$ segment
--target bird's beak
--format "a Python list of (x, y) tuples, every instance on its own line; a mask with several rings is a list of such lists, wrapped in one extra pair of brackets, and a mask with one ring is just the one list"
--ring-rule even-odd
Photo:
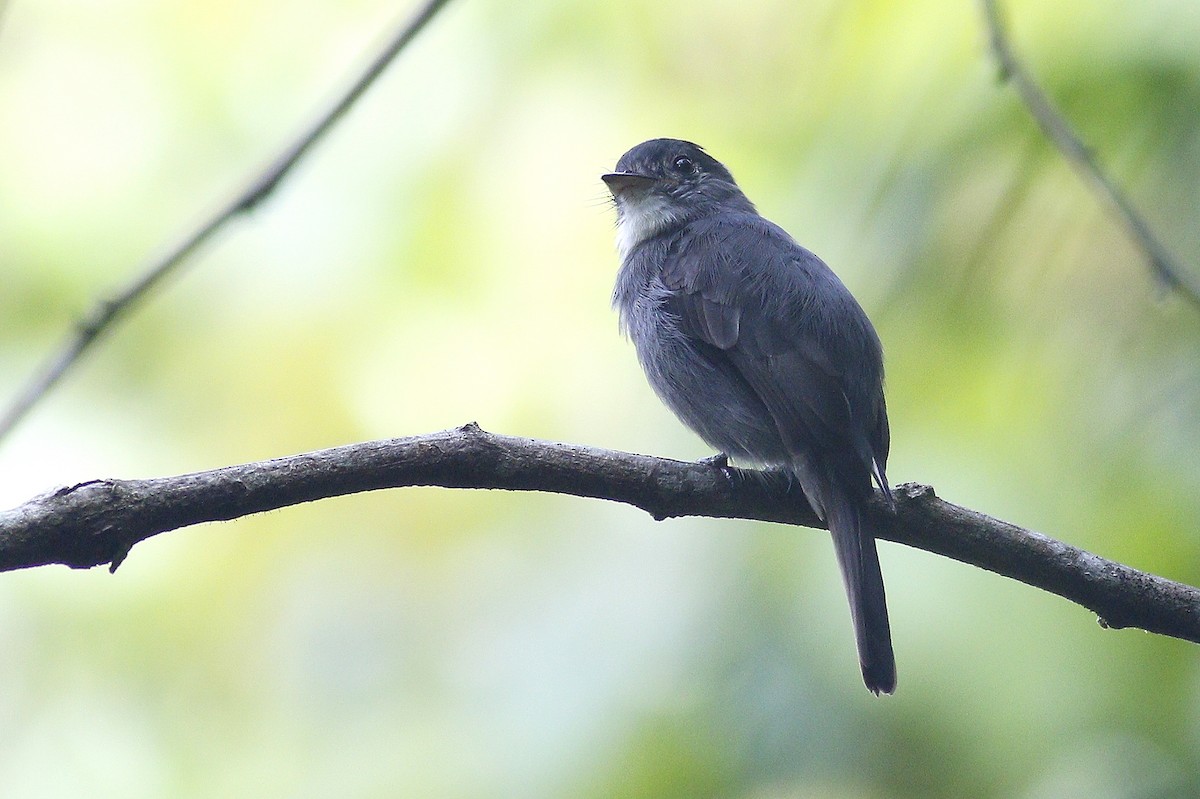
[(603, 174), (601, 178), (605, 183), (614, 196), (630, 190), (646, 190), (656, 182), (656, 178), (638, 173), (625, 172)]

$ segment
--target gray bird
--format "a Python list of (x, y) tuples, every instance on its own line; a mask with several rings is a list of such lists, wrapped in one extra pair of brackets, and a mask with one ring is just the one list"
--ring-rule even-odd
[(859, 304), (828, 266), (779, 227), (759, 215), (726, 168), (692, 142), (656, 138), (638, 145), (621, 157), (614, 172), (601, 176), (614, 197), (618, 218), (618, 249), (622, 260), (612, 300), (649, 381), (663, 402), (709, 445), (732, 457), (784, 470), (799, 483), (810, 505), (829, 526), (849, 601), (864, 682), (873, 693), (893, 693), (896, 676), (883, 581), (872, 531), (864, 526), (874, 479), (889, 507), (894, 502), (885, 475), (889, 433), (883, 389), (882, 348), (874, 328)]

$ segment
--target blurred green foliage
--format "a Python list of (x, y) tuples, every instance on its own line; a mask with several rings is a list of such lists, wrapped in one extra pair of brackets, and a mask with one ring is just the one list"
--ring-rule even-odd
[[(458, 2), (416, 44), (270, 202), (231, 228), (113, 333), (0, 449), (0, 498), (7, 506), (74, 479), (178, 473), (371, 438), (422, 433), (476, 420), (491, 430), (681, 457), (710, 454), (657, 404), (607, 306), (616, 263), (601, 173), (638, 140), (663, 135), (695, 139), (728, 164), (761, 210), (832, 264), (876, 319), (888, 356), (894, 480), (931, 482), (942, 496), (1141, 568), (1196, 584), (1200, 569), (1200, 312), (1176, 298), (1160, 298), (1141, 256), (996, 78), (975, 3), (931, 1)], [(1200, 673), (1192, 645), (1134, 632), (1103, 632), (1081, 608), (993, 575), (895, 545), (882, 545), (900, 672), (898, 695), (876, 700), (860, 686), (847, 614), (827, 540), (811, 531), (733, 521), (649, 519), (631, 508), (542, 495), (410, 490), (340, 499), (157, 538), (138, 547), (116, 576), (45, 568), (0, 578), (0, 795), (7, 797), (743, 797), (747, 799), (919, 797), (1182, 797), (1200, 795)], [(135, 265), (219, 201), (349, 75), (404, 10), (382, 3), (13, 0), (0, 33), (0, 386), (7, 397), (90, 304), (130, 278)], [(1005, 2), (1017, 51), (1184, 261), (1200, 265), (1200, 12), (1189, 2)]]

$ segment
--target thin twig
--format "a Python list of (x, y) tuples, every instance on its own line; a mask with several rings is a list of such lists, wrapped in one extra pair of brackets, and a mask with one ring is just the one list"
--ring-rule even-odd
[(113, 298), (100, 302), (76, 327), (75, 331), (36, 374), (0, 418), (0, 439), (4, 438), (96, 341), (156, 285), (233, 218), (251, 210), (268, 198), (293, 168), (344, 114), (396, 57), (433, 18), (449, 0), (430, 0), (397, 30), (384, 47), (342, 95), (283, 147), (281, 152), (263, 168), (259, 169), (231, 199), (198, 227), (167, 248), (165, 252), (138, 270), (136, 278)]
[(2, 35), (11, 5), (10, 0), (0, 0), (0, 35)]
[[(0, 514), (0, 571), (57, 563), (82, 568), (109, 563), (114, 570), (135, 544), (158, 533), (194, 524), (230, 519), (328, 497), (403, 486), (432, 486), (544, 491), (630, 503), (659, 519), (688, 515), (754, 519), (808, 526), (821, 525), (795, 486), (756, 473), (566, 444), (490, 434), (473, 424), (453, 430), (408, 438), (370, 442), (182, 476), (140, 480), (96, 480), (57, 490)], [(940, 500), (927, 486), (907, 484), (896, 489), (896, 512), (891, 514), (880, 503), (870, 508), (869, 521), (877, 536), (966, 562), (1064, 597), (1095, 612), (1107, 628), (1134, 627), (1200, 644), (1200, 590), (1132, 569), (1039, 534)]]
[(1157, 279), (1166, 287), (1176, 290), (1195, 305), (1200, 306), (1200, 280), (1174, 258), (1133, 203), (1101, 167), (1093, 154), (1033, 79), (1012, 50), (996, 0), (981, 0), (991, 48), (998, 63), (1001, 79), (1010, 82), (1041, 129), (1068, 161), (1111, 205), (1119, 215), (1137, 246), (1143, 250)]

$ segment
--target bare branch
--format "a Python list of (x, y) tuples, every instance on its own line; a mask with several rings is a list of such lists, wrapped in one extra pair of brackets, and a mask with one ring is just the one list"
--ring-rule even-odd
[(114, 297), (98, 304), (76, 327), (74, 332), (35, 375), (0, 418), (0, 439), (4, 438), (96, 341), (155, 286), (232, 219), (251, 210), (269, 197), (296, 165), (344, 114), (449, 0), (428, 0), (392, 37), (347, 90), (282, 148), (281, 152), (264, 167), (257, 170), (235, 195), (197, 228), (184, 236), (139, 270), (134, 280)]
[(10, 8), (10, 4), (9, 0), (0, 0), (0, 34), (2, 36)]
[[(370, 442), (181, 476), (142, 480), (94, 480), (49, 493), (0, 514), (0, 571), (57, 563), (80, 568), (109, 563), (114, 570), (133, 545), (161, 532), (204, 522), (227, 520), (317, 499), (379, 489), (413, 486), (547, 491), (628, 503), (659, 519), (689, 515), (754, 519), (808, 526), (821, 526), (798, 490), (758, 473), (551, 442), (489, 434), (473, 424), (454, 430), (408, 438)], [(1133, 569), (1041, 535), (940, 500), (929, 487), (906, 483), (898, 489), (896, 514), (873, 506), (871, 522), (883, 538), (960, 560), (1059, 595), (1094, 611), (1108, 628), (1132, 627), (1200, 643), (1200, 590)]]
[(1116, 211), (1136, 244), (1145, 254), (1157, 279), (1164, 285), (1179, 292), (1195, 305), (1200, 306), (1200, 281), (1176, 260), (1156, 235), (1138, 209), (1101, 167), (1092, 152), (1084, 143), (1038, 85), (1016, 56), (1009, 42), (996, 0), (981, 0), (991, 47), (999, 66), (1001, 80), (1010, 82), (1041, 129), (1068, 161)]

